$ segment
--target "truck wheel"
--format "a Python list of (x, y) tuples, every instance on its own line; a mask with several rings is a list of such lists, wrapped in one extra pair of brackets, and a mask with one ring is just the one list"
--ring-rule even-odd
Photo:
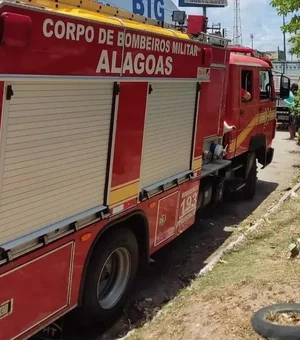
[(257, 176), (257, 167), (256, 158), (254, 158), (250, 171), (246, 180), (245, 186), (243, 191), (244, 197), (245, 199), (250, 200), (254, 198), (256, 192)]
[(102, 239), (93, 253), (89, 265), (83, 293), (82, 305), (79, 309), (84, 326), (95, 323), (101, 324), (113, 321), (119, 316), (125, 305), (135, 277), (138, 266), (138, 247), (136, 237), (129, 229), (123, 228), (119, 228)]

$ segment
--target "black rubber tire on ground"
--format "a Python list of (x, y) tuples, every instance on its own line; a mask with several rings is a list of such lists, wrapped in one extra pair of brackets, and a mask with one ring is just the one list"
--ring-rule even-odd
[(256, 192), (257, 178), (257, 165), (256, 158), (254, 158), (251, 167), (250, 171), (246, 180), (245, 187), (243, 188), (243, 192), (244, 198), (248, 200), (252, 200), (254, 197)]
[(278, 312), (282, 313), (287, 312), (295, 312), (300, 313), (300, 304), (276, 304), (261, 309), (254, 314), (252, 318), (252, 326), (255, 331), (260, 335), (268, 339), (285, 340), (300, 340), (300, 326), (290, 326), (280, 325), (274, 324), (266, 320), (267, 314), (271, 312)]
[[(121, 313), (126, 303), (132, 287), (136, 274), (138, 266), (138, 247), (135, 235), (127, 228), (118, 228), (104, 236), (102, 240), (98, 243), (96, 248), (93, 253), (90, 261), (83, 291), (82, 303), (77, 312), (81, 317), (79, 318), (81, 326), (88, 326), (92, 324), (103, 325), (113, 322)], [(116, 274), (112, 276), (123, 278), (125, 280), (119, 280), (125, 284), (124, 290), (120, 288), (120, 298), (115, 304), (108, 308), (100, 303), (98, 297), (98, 289), (101, 276), (107, 276), (108, 271), (106, 264), (111, 254), (117, 257), (121, 255), (116, 255), (121, 249), (126, 254), (125, 259), (111, 266), (115, 271), (120, 270), (123, 262), (123, 268), (129, 260), (129, 265), (128, 274), (124, 275)], [(109, 297), (109, 286), (104, 289), (103, 295), (107, 291), (107, 297)], [(113, 281), (115, 278), (110, 278), (108, 273), (108, 278), (103, 280)]]

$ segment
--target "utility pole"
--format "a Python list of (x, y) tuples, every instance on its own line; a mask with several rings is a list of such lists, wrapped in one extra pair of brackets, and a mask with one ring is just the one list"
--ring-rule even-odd
[[(287, 57), (286, 48), (286, 34), (287, 33), (283, 32), (283, 37), (284, 53), (283, 68), (283, 74), (285, 74), (286, 64)], [(286, 23), (285, 18), (286, 18), (284, 14), (283, 17), (283, 27), (284, 27)]]
[(242, 34), (241, 15), (240, 4), (240, 0), (234, 0), (234, 18), (233, 37), (233, 45), (242, 45), (243, 43)]
[(254, 35), (252, 32), (250, 35), (251, 42), (251, 46), (253, 50), (254, 48)]

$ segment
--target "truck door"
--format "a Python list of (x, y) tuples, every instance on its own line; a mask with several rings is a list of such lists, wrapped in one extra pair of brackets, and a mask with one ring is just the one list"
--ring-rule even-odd
[(276, 102), (272, 100), (272, 91), (273, 93), (272, 84), (272, 77), (271, 70), (265, 69), (260, 69), (259, 72), (259, 117), (260, 133), (263, 133), (266, 137), (267, 141), (267, 145), (271, 143), (274, 136), (275, 127), (276, 121), (275, 122), (276, 114)]
[[(239, 97), (240, 117), (239, 121), (239, 126), (236, 143), (236, 156), (241, 154), (247, 151), (249, 147), (249, 143), (251, 135), (253, 130), (256, 125), (257, 105), (257, 96), (255, 93), (255, 79), (256, 75), (255, 72), (255, 68), (245, 66), (241, 66), (239, 74), (240, 74), (240, 87), (238, 93)], [(250, 94), (251, 98), (247, 102), (242, 98), (243, 90)]]

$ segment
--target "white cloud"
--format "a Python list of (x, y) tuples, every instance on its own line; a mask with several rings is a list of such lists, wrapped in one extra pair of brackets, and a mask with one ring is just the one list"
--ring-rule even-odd
[[(249, 46), (251, 45), (250, 33), (254, 33), (254, 48), (264, 51), (273, 50), (277, 50), (278, 46), (283, 50), (283, 36), (280, 27), (282, 24), (282, 17), (278, 16), (275, 9), (269, 5), (270, 0), (241, 0), (241, 14), (242, 28), (243, 44)], [(229, 0), (229, 5), (225, 8), (210, 8), (206, 11), (209, 18), (209, 23), (216, 23), (221, 22), (222, 26), (228, 28), (230, 34), (229, 38), (232, 38), (234, 15), (234, 11), (233, 0)], [(202, 14), (202, 8), (181, 8), (187, 11), (188, 14)], [(178, 4), (178, 0), (173, 0), (174, 4)]]

